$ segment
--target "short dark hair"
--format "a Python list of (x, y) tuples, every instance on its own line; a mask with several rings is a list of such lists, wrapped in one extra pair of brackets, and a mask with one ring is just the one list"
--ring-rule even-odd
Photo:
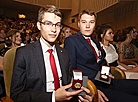
[(83, 11), (79, 13), (78, 17), (78, 21), (80, 21), (81, 17), (83, 14), (87, 14), (91, 16), (94, 15), (94, 16), (96, 20), (97, 16), (95, 12), (89, 9), (90, 10), (83, 10)]
[(62, 15), (59, 9), (57, 8), (55, 7), (57, 6), (52, 5), (48, 5), (45, 7), (41, 7), (38, 12), (38, 21), (42, 21), (43, 17), (44, 17), (44, 13), (49, 12), (49, 13), (53, 13), (58, 16), (62, 18)]

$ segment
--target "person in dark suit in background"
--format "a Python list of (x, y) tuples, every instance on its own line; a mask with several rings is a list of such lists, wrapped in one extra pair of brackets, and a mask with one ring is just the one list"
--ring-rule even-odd
[[(85, 76), (89, 76), (87, 77), (94, 82), (98, 89), (98, 96), (99, 102), (103, 102), (107, 101), (114, 102), (136, 102), (138, 99), (138, 90), (137, 92), (138, 86), (138, 80), (132, 80), (112, 79), (111, 84), (105, 88), (101, 82), (99, 85), (95, 79), (96, 76), (99, 70), (100, 72), (103, 65), (107, 65), (105, 58), (105, 53), (103, 49), (101, 47), (99, 42), (92, 38), (92, 34), (95, 26), (96, 20), (96, 15), (93, 11), (89, 10), (84, 10), (79, 14), (78, 19), (78, 26), (80, 29), (80, 31), (76, 34), (72, 35), (65, 39), (64, 45), (65, 49), (69, 51), (70, 58), (71, 62), (71, 68), (80, 69), (84, 70), (83, 71), (83, 75)], [(113, 78), (112, 74), (111, 76), (110, 74), (109, 77)]]
[[(70, 65), (68, 52), (62, 48), (59, 47), (54, 44), (56, 43), (54, 43), (58, 36), (61, 28), (61, 13), (55, 6), (49, 5), (48, 6), (40, 8), (39, 12), (38, 13), (38, 19), (37, 26), (40, 31), (41, 35), (40, 39), (37, 41), (31, 44), (26, 45), (25, 47), (21, 47), (17, 49), (16, 54), (14, 67), (11, 86), (11, 98), (16, 102), (48, 102), (63, 101), (70, 100), (71, 102), (75, 102), (78, 100), (83, 102), (88, 101), (92, 101), (93, 96), (89, 89), (83, 87), (82, 86), (80, 90), (69, 92), (65, 90), (69, 88), (70, 88), (72, 84), (68, 84), (70, 83)], [(80, 98), (75, 101), (73, 96), (83, 91), (84, 90), (87, 94), (89, 94), (84, 97), (78, 96)]]

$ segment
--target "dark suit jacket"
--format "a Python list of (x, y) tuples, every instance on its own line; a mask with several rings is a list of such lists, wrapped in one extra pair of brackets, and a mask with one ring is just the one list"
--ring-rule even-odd
[(78, 32), (78, 33), (68, 37), (68, 38), (65, 39), (65, 41), (64, 45), (65, 49), (69, 51), (70, 58), (71, 62), (71, 68), (73, 68), (82, 69), (83, 71), (83, 75), (88, 76), (88, 78), (94, 82), (94, 80), (93, 80), (95, 77), (97, 73), (97, 72), (101, 70), (101, 66), (104, 65), (106, 65), (106, 61), (104, 60), (105, 54), (105, 53), (101, 48), (100, 43), (91, 37), (91, 41), (92, 39), (97, 46), (98, 48), (98, 50), (100, 50), (102, 55), (101, 59), (97, 64), (97, 61), (94, 53), (92, 49), (86, 39), (82, 36), (81, 32)]
[[(52, 102), (52, 93), (50, 92), (46, 92), (46, 69), (45, 67), (43, 55), (41, 46), (40, 41), (36, 41), (36, 42), (17, 49), (16, 54), (14, 67), (12, 79), (11, 90), (11, 98), (16, 102)], [(61, 48), (57, 46), (56, 47), (57, 53), (61, 69), (62, 75), (62, 82), (63, 86), (69, 83), (70, 81), (70, 72), (69, 70), (70, 66), (68, 52)]]

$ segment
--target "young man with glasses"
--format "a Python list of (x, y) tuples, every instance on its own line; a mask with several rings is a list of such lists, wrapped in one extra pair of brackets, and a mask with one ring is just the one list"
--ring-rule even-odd
[[(93, 96), (91, 92), (87, 88), (83, 87), (82, 86), (80, 90), (70, 92), (66, 91), (68, 89), (73, 85), (68, 83), (70, 83), (70, 66), (68, 52), (61, 48), (55, 45), (55, 41), (57, 38), (59, 34), (61, 27), (62, 27), (61, 22), (61, 15), (60, 11), (54, 6), (50, 5), (45, 7), (40, 8), (40, 9), (38, 13), (38, 19), (37, 26), (40, 31), (41, 35), (40, 39), (37, 41), (31, 44), (29, 44), (24, 47), (17, 49), (13, 73), (11, 88), (11, 98), (16, 102), (46, 102), (65, 101), (69, 100), (72, 102), (77, 102), (78, 98), (72, 96), (76, 95), (84, 90), (88, 94), (84, 98), (80, 96), (77, 97), (79, 97), (79, 102), (82, 101), (92, 101)], [(74, 99), (76, 98), (77, 100)]]

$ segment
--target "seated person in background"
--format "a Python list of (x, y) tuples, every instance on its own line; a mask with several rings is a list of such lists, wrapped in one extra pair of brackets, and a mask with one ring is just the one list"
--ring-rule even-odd
[(98, 36), (98, 38), (100, 41), (101, 45), (105, 51), (106, 55), (106, 57), (105, 57), (110, 66), (115, 66), (115, 67), (119, 65), (120, 65), (123, 67), (123, 71), (124, 70), (135, 72), (138, 72), (138, 66), (131, 67), (131, 66), (126, 65), (122, 63), (118, 60), (118, 55), (117, 51), (116, 46), (110, 43), (111, 42), (113, 41), (113, 37), (114, 35), (112, 27), (108, 25), (102, 25), (96, 29), (96, 32)]
[(101, 45), (105, 51), (106, 55), (106, 59), (110, 66), (113, 66), (118, 67), (125, 71), (126, 77), (128, 79), (138, 79), (138, 67), (137, 65), (132, 67), (128, 65), (126, 65), (122, 63), (118, 60), (118, 55), (117, 51), (116, 46), (110, 43), (111, 42), (113, 41), (113, 35), (114, 37), (113, 30), (111, 27), (112, 26), (106, 25), (100, 25), (102, 26), (95, 30), (97, 31), (96, 33), (98, 34), (98, 38), (101, 42)]
[(118, 51), (119, 49), (120, 44), (123, 40), (124, 42), (124, 36), (122, 32), (122, 30), (117, 30), (117, 31), (114, 36), (113, 39), (114, 39), (112, 43), (113, 44), (115, 44), (117, 48)]
[(6, 38), (6, 34), (4, 29), (2, 28), (0, 28), (0, 44), (3, 43), (5, 43)]
[(62, 29), (63, 35), (64, 37), (65, 35), (65, 38), (70, 36), (71, 34), (72, 36), (72, 32), (70, 28), (69, 27), (65, 27)]
[(14, 29), (12, 29), (8, 31), (7, 36), (8, 40), (11, 40), (12, 46), (11, 44), (11, 48), (18, 46), (21, 46), (22, 38), (21, 40), (21, 35), (19, 31), (20, 30)]
[(30, 37), (30, 33), (26, 33), (28, 32), (24, 33), (23, 37), (24, 35), (23, 39), (24, 38), (23, 42), (24, 40), (24, 45), (25, 45), (29, 44), (31, 40)]
[(62, 28), (61, 21), (61, 13), (55, 6), (49, 5), (48, 6), (40, 8), (38, 14), (38, 19), (37, 26), (40, 31), (41, 35), (41, 36), (39, 40), (33, 43), (27, 45), (23, 47), (18, 48), (16, 52), (15, 62), (14, 67), (11, 85), (11, 97), (14, 101), (15, 102), (49, 102), (66, 101), (70, 100), (72, 102), (78, 102), (78, 97), (77, 100), (72, 96), (76, 95), (84, 90), (88, 94), (83, 98), (82, 96), (78, 96), (79, 98), (79, 102), (83, 101), (84, 102), (91, 102), (93, 97), (93, 96), (89, 89), (85, 88), (86, 87), (81, 87), (81, 89), (76, 91), (68, 92), (67, 89), (71, 87), (72, 84), (69, 84), (71, 79), (70, 74), (70, 65), (68, 52), (64, 49), (59, 47), (60, 46), (55, 45), (55, 41), (57, 38), (60, 32), (61, 26)]
[(32, 31), (31, 34), (31, 38), (29, 39), (31, 39), (30, 43), (32, 43), (38, 40), (36, 39), (37, 33)]
[(22, 38), (21, 40), (21, 35), (17, 29), (13, 29), (8, 31), (5, 43), (6, 45), (2, 50), (1, 48), (0, 55), (0, 69), (3, 70), (3, 58), (6, 52), (10, 49), (17, 46), (20, 46), (21, 44)]
[(122, 42), (119, 47), (119, 59), (120, 63), (122, 61), (133, 61), (138, 62), (138, 49), (133, 43), (132, 45), (132, 40), (136, 39), (136, 38), (138, 34), (135, 27), (129, 26), (131, 27), (128, 27), (123, 30), (123, 34), (125, 35), (125, 41)]
[[(112, 79), (111, 84), (105, 88), (100, 82), (100, 84), (95, 81), (95, 78), (99, 70), (100, 72), (103, 65), (107, 65), (106, 62), (105, 57), (105, 53), (103, 49), (101, 49), (100, 43), (94, 39), (93, 39), (91, 35), (92, 35), (96, 22), (96, 15), (93, 11), (89, 10), (83, 10), (78, 16), (78, 26), (80, 29), (80, 31), (76, 34), (70, 36), (65, 39), (65, 49), (69, 51), (70, 58), (71, 64), (71, 68), (80, 69), (84, 70), (83, 71), (83, 75), (85, 76), (89, 76), (87, 77), (94, 82), (98, 89), (98, 94), (99, 102), (103, 102), (107, 101), (114, 102), (136, 102), (138, 99), (138, 90), (137, 92), (138, 86), (138, 80)], [(114, 77), (110, 75), (109, 75), (109, 77)]]
[(61, 32), (60, 36), (59, 37), (59, 42), (61, 43), (60, 46), (61, 47), (63, 48), (64, 46), (64, 42), (65, 38), (70, 36), (71, 34), (72, 36), (72, 32), (70, 28), (68, 27), (64, 27)]

